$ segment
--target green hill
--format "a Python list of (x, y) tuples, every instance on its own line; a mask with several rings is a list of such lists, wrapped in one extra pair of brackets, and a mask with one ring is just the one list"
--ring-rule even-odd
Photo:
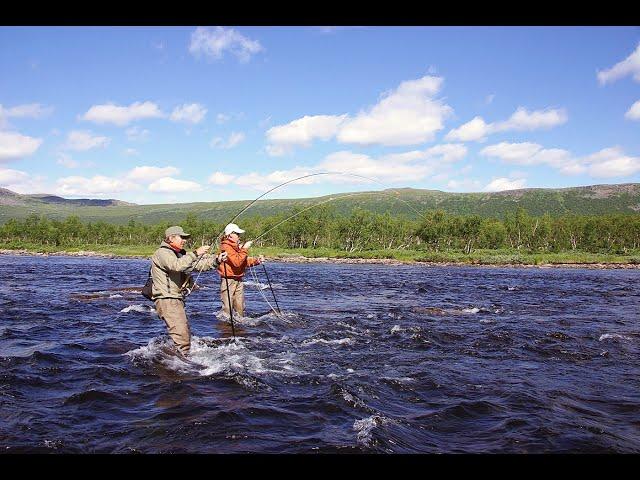
[[(258, 201), (243, 216), (270, 216), (275, 214), (292, 212), (296, 207), (303, 208), (322, 202), (333, 207), (338, 213), (347, 214), (357, 207), (377, 213), (389, 212), (394, 215), (415, 219), (418, 213), (436, 209), (458, 215), (477, 214), (483, 217), (503, 218), (506, 212), (522, 207), (531, 215), (536, 216), (548, 213), (555, 215), (567, 214), (590, 215), (600, 215), (616, 213), (637, 213), (640, 209), (640, 184), (619, 184), (615, 185), (598, 185), (558, 189), (526, 189), (487, 193), (450, 193), (438, 191), (406, 188), (356, 193), (346, 193), (314, 198), (263, 200)], [(179, 223), (191, 212), (200, 218), (221, 223), (228, 221), (252, 200), (217, 202), (141, 205), (131, 204), (117, 200), (69, 199), (51, 195), (22, 195), (0, 187), (0, 223), (5, 223), (9, 218), (23, 219), (32, 214), (43, 215), (52, 219), (62, 219), (75, 214), (84, 222), (104, 221), (115, 224), (124, 224), (132, 219), (139, 223), (152, 224), (163, 222)]]

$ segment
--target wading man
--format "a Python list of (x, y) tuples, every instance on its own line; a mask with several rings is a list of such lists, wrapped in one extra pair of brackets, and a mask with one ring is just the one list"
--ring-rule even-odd
[(151, 277), (153, 281), (152, 296), (158, 315), (166, 324), (170, 336), (181, 353), (188, 354), (190, 349), (191, 333), (185, 311), (185, 294), (188, 289), (193, 288), (193, 280), (190, 274), (194, 268), (199, 271), (205, 271), (220, 266), (226, 259), (227, 254), (223, 252), (217, 256), (207, 254), (210, 246), (202, 246), (191, 252), (185, 252), (184, 246), (190, 236), (179, 226), (172, 226), (165, 231), (165, 239), (153, 255), (151, 261)]
[(233, 309), (242, 317), (244, 313), (245, 304), (244, 301), (244, 291), (243, 278), (246, 268), (261, 264), (264, 260), (264, 256), (254, 257), (248, 256), (248, 250), (251, 246), (251, 241), (240, 244), (240, 235), (246, 231), (241, 229), (235, 224), (231, 223), (226, 226), (224, 232), (224, 237), (221, 243), (221, 247), (222, 253), (227, 253), (227, 258), (225, 262), (218, 266), (218, 272), (221, 277), (220, 295), (223, 307), (223, 312), (230, 317), (230, 309), (229, 300), (230, 298)]

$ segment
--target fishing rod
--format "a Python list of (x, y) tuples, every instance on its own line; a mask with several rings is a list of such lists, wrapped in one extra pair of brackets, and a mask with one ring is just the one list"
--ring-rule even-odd
[[(239, 211), (227, 224), (232, 223), (243, 213), (256, 203), (259, 200), (271, 192), (286, 185), (305, 178), (323, 175), (341, 175), (362, 178), (378, 184), (387, 189), (392, 191), (397, 195), (396, 199), (404, 203), (417, 214), (424, 219), (427, 219), (424, 215), (413, 207), (410, 203), (399, 197), (400, 193), (396, 190), (392, 189), (373, 178), (348, 172), (326, 171), (328, 172), (319, 172), (308, 174), (292, 179), (286, 181), (268, 190), (253, 200)], [(224, 228), (216, 238), (216, 243), (224, 232)], [(374, 192), (389, 195), (383, 191), (381, 192)], [(355, 192), (358, 193), (374, 193), (372, 192)]]
[(283, 186), (293, 182), (299, 180), (306, 178), (321, 175), (325, 175), (329, 173), (323, 172), (318, 173), (308, 174), (289, 180), (278, 185), (265, 192), (251, 202), (237, 213), (232, 219), (229, 223), (233, 223), (233, 221), (237, 219), (241, 214), (249, 208), (260, 199), (269, 193)]
[(281, 315), (281, 311), (279, 306), (272, 286), (268, 275), (267, 272), (266, 268), (263, 263), (262, 265), (264, 270), (265, 275), (272, 294), (279, 314)]
[[(317, 172), (319, 173), (308, 174), (289, 180), (278, 185), (263, 193), (240, 210), (227, 224), (233, 223), (239, 216), (247, 210), (260, 199), (269, 193), (287, 184), (306, 178), (315, 176), (332, 174), (329, 172)], [(196, 277), (191, 288), (186, 288), (188, 281), (183, 284), (182, 289), (186, 291), (185, 299), (194, 290), (198, 279), (202, 271), (200, 271)], [(224, 232), (224, 228), (215, 238), (215, 244), (217, 250), (218, 243)], [(196, 260), (196, 262), (190, 270), (194, 270), (197, 265), (203, 257), (203, 255)]]
[[(389, 190), (393, 191), (396, 195), (395, 199), (399, 200), (405, 204), (422, 218), (426, 220), (426, 217), (409, 203), (403, 199), (399, 197), (400, 193), (395, 190), (388, 187), (375, 179), (365, 176), (348, 172), (341, 172), (330, 171), (326, 172), (319, 172), (308, 174), (292, 179), (286, 181), (270, 189), (259, 196), (244, 207), (227, 223), (233, 223), (240, 215), (246, 211), (259, 200), (269, 193), (281, 187), (293, 182), (306, 178), (323, 175), (341, 175), (362, 178), (378, 184)], [(313, 207), (333, 200), (334, 198), (333, 198), (310, 207), (290, 217), (289, 219), (294, 217)], [(202, 271), (200, 271), (197, 276), (191, 289), (187, 289), (187, 296), (193, 290)], [(224, 232), (224, 228), (215, 238), (216, 246)], [(358, 192), (342, 196), (345, 197), (357, 194), (371, 194), (375, 192)], [(193, 266), (192, 271), (196, 266), (202, 257), (200, 257)], [(384, 191), (374, 193), (380, 193), (391, 196)], [(264, 232), (259, 238), (269, 232)], [(278, 226), (283, 223), (282, 221)]]
[[(371, 194), (374, 192), (357, 192), (355, 193), (347, 194), (337, 197), (333, 197), (326, 200), (310, 206), (286, 218), (254, 239), (253, 242), (258, 240), (282, 224), (295, 217), (311, 209), (332, 201), (356, 195)], [(281, 315), (281, 311), (273, 288), (264, 263), (262, 263), (263, 268), (268, 284), (277, 307), (277, 311), (271, 306), (266, 298), (265, 299), (274, 312)], [(255, 279), (257, 283), (257, 277), (255, 277), (255, 273), (253, 268), (251, 268)]]
[[(408, 202), (400, 197), (400, 192), (387, 186), (373, 178), (357, 174), (346, 172), (326, 172), (329, 174), (343, 175), (357, 177), (368, 180), (384, 187), (385, 189), (390, 190), (396, 194), (396, 199), (404, 203), (413, 211), (418, 215), (425, 220), (427, 219), (423, 214), (416, 209)], [(385, 193), (385, 190), (380, 192), (374, 192), (385, 194), (391, 196)], [(373, 192), (361, 192), (364, 193), (375, 193)]]
[[(321, 175), (326, 175), (327, 173), (323, 172), (319, 172), (302, 176), (289, 180), (278, 185), (265, 192), (241, 209), (227, 224), (233, 223), (239, 216), (247, 210), (260, 199), (269, 193), (283, 186), (293, 182), (299, 180), (310, 177)], [(202, 272), (200, 271), (196, 278), (193, 285), (190, 289), (186, 288), (187, 293), (185, 297), (191, 294), (191, 293), (195, 287), (197, 280)], [(218, 243), (224, 232), (224, 228), (215, 238), (215, 244), (217, 250)], [(191, 269), (192, 271), (196, 267), (202, 257), (201, 255), (196, 261), (196, 262)], [(185, 283), (182, 287), (182, 289), (185, 289), (187, 281)]]
[[(335, 200), (346, 198), (357, 195), (376, 194), (380, 192), (354, 192), (356, 193), (347, 194), (336, 197), (332, 197), (326, 200), (310, 206), (284, 219), (251, 241), (255, 242), (263, 237), (276, 228), (299, 215), (311, 209)], [(277, 299), (269, 278), (264, 262), (263, 265), (264, 272), (279, 313), (281, 314)]]
[[(264, 294), (260, 285), (262, 285), (259, 280), (257, 276), (255, 271), (255, 267), (250, 267), (249, 269), (252, 275), (252, 277), (256, 285), (258, 286), (258, 290), (262, 297), (275, 315), (280, 318), (283, 318), (281, 313), (278, 305), (278, 310), (271, 305), (271, 304)], [(273, 290), (272, 288), (272, 292), (273, 294)], [(275, 300), (275, 296), (274, 294), (274, 298)]]
[(311, 209), (330, 202), (333, 201), (358, 195), (370, 195), (380, 193), (378, 192), (357, 192), (353, 193), (347, 194), (337, 197), (332, 197), (326, 200), (310, 206), (286, 218), (264, 232), (260, 235), (251, 241), (255, 242), (263, 237), (284, 223), (307, 211)]

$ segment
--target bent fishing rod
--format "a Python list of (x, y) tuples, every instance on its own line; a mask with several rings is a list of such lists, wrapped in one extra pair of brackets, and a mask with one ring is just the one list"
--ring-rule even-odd
[[(372, 194), (375, 192), (357, 192), (355, 193), (347, 194), (336, 197), (332, 197), (326, 200), (310, 206), (286, 218), (269, 229), (251, 241), (254, 242), (260, 239), (276, 228), (299, 215), (311, 209), (330, 202), (336, 200), (345, 198), (356, 195), (368, 194)], [(281, 315), (281, 311), (273, 288), (264, 263), (262, 263), (263, 268), (268, 284), (276, 305), (277, 311), (269, 304), (268, 300), (265, 299), (276, 315)], [(256, 277), (252, 267), (250, 267), (252, 272), (254, 273), (254, 278), (257, 283), (257, 277)]]
[[(269, 193), (287, 184), (306, 178), (321, 175), (327, 175), (327, 172), (321, 172), (304, 175), (284, 182), (274, 187), (263, 193), (240, 210), (226, 225), (230, 224), (259, 200)], [(197, 280), (202, 272), (200, 270), (191, 288), (185, 288), (187, 283), (186, 281), (182, 288), (186, 290), (187, 293), (185, 297), (191, 294), (197, 282)], [(224, 233), (224, 228), (215, 238), (215, 242), (216, 246)], [(203, 256), (201, 256), (196, 261), (192, 268), (193, 271)]]
[[(247, 210), (254, 204), (263, 197), (269, 193), (283, 186), (296, 181), (313, 176), (324, 175), (328, 174), (324, 172), (309, 174), (292, 179), (282, 183), (274, 187), (263, 193), (255, 199), (241, 209), (226, 225), (231, 223), (238, 218), (243, 213)], [(224, 232), (224, 228), (215, 238), (215, 243), (217, 247), (217, 245), (219, 240), (222, 236)], [(197, 260), (192, 269), (193, 270), (196, 266), (202, 257), (201, 255)], [(193, 287), (188, 291), (189, 295), (195, 286), (195, 281)]]
[[(396, 190), (392, 189), (373, 178), (348, 172), (326, 171), (328, 172), (318, 172), (304, 175), (284, 182), (271, 188), (253, 200), (241, 209), (227, 224), (232, 223), (259, 200), (273, 191), (286, 185), (296, 181), (311, 177), (323, 175), (339, 175), (356, 177), (368, 180), (378, 184), (385, 188), (394, 192), (398, 196), (394, 198), (404, 203), (412, 210), (422, 218), (427, 219), (424, 215), (413, 207), (410, 203), (399, 197), (400, 193)], [(381, 192), (355, 192), (359, 194), (370, 193), (380, 193), (391, 196), (382, 190)], [(216, 243), (224, 232), (224, 228), (216, 237)]]
[[(323, 175), (339, 175), (356, 177), (368, 180), (378, 184), (389, 190), (393, 191), (396, 195), (395, 199), (405, 203), (408, 207), (426, 221), (426, 217), (409, 203), (403, 199), (399, 197), (400, 193), (395, 190), (388, 187), (375, 179), (365, 176), (348, 172), (341, 172), (329, 171), (327, 172), (318, 172), (301, 176), (281, 183), (263, 193), (240, 210), (228, 223), (232, 223), (259, 200), (271, 192), (286, 185), (305, 178)], [(291, 219), (309, 209), (334, 200), (338, 198), (332, 198), (328, 200), (308, 207), (302, 211), (297, 213), (285, 220)], [(391, 196), (384, 191), (379, 192), (358, 192), (351, 194), (344, 195), (343, 197), (352, 196), (358, 194), (375, 194), (380, 193)], [(192, 287), (187, 289), (187, 296), (192, 292), (202, 271), (200, 271), (197, 276)], [(215, 238), (216, 246), (224, 232), (224, 228)], [(192, 268), (193, 271), (203, 256), (200, 256)], [(272, 228), (255, 239), (254, 241), (260, 238), (276, 227)], [(277, 225), (284, 223), (284, 221)]]
[[(309, 206), (298, 212), (297, 212), (281, 221), (251, 241), (255, 242), (265, 236), (272, 231), (288, 221), (305, 212), (312, 209), (327, 203), (337, 200), (359, 195), (373, 195), (385, 192), (356, 192), (352, 193), (336, 196), (315, 204)], [(187, 294), (185, 297), (189, 295), (193, 290), (202, 271), (199, 272), (194, 281), (193, 285), (190, 289), (185, 287)], [(262, 263), (273, 297), (277, 305), (277, 300), (266, 271), (266, 267)], [(199, 257), (192, 269), (194, 269), (202, 257)], [(245, 207), (242, 211), (246, 211)], [(234, 220), (239, 217), (237, 215)]]
[(373, 195), (381, 192), (356, 192), (352, 193), (343, 195), (336, 197), (332, 197), (328, 199), (318, 203), (305, 208), (286, 218), (264, 232), (257, 237), (250, 241), (255, 242), (263, 237), (281, 225), (301, 214), (311, 209), (333, 201), (342, 199), (358, 195)]

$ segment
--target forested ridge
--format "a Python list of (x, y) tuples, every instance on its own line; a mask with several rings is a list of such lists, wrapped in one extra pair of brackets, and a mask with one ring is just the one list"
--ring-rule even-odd
[[(552, 252), (575, 251), (624, 254), (640, 249), (640, 214), (578, 215), (531, 215), (522, 207), (506, 213), (500, 218), (489, 218), (478, 215), (454, 215), (441, 210), (426, 211), (422, 217), (416, 220), (356, 208), (348, 215), (339, 214), (332, 206), (321, 206), (305, 211), (299, 207), (289, 212), (269, 216), (249, 215), (240, 217), (236, 222), (246, 229), (244, 239), (256, 239), (257, 247), (269, 247), (314, 249), (325, 248), (350, 252), (373, 250), (421, 250), (435, 252), (456, 251), (469, 253), (476, 249), (506, 249), (531, 252)], [(75, 215), (59, 220), (34, 214), (24, 219), (10, 219), (0, 227), (0, 237), (4, 245), (18, 246), (22, 243), (61, 247), (92, 245), (156, 245), (162, 240), (165, 229), (170, 225), (179, 224), (191, 235), (193, 244), (213, 244), (223, 229), (225, 224), (200, 218), (190, 213), (177, 222), (140, 223), (132, 219), (124, 226), (103, 221), (85, 222)]]
[[(410, 220), (420, 220), (420, 213), (439, 210), (451, 215), (475, 215), (502, 220), (504, 216), (522, 208), (530, 215), (539, 217), (548, 213), (553, 216), (582, 215), (633, 214), (640, 212), (640, 184), (619, 184), (615, 185), (596, 185), (557, 189), (526, 189), (498, 192), (460, 193), (404, 188), (375, 191), (343, 193), (318, 197), (287, 199), (271, 199), (267, 196), (253, 205), (248, 213), (263, 217), (270, 217), (327, 202), (339, 216), (350, 216), (357, 208), (376, 214), (390, 214)], [(22, 195), (0, 188), (0, 224), (12, 219), (23, 220), (33, 215), (43, 215), (50, 219), (62, 221), (72, 215), (78, 216), (81, 221), (95, 223), (102, 221), (111, 224), (127, 225), (130, 221), (152, 225), (167, 222), (174, 224), (181, 222), (187, 215), (192, 214), (203, 220), (222, 223), (231, 218), (251, 200), (140, 205), (126, 204), (118, 200), (69, 199), (48, 195)]]

